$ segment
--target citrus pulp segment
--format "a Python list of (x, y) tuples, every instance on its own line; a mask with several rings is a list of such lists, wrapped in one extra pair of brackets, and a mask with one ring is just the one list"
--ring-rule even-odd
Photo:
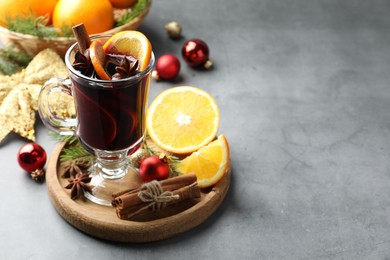
[(106, 53), (121, 54), (135, 57), (139, 61), (140, 71), (142, 71), (148, 67), (150, 60), (152, 52), (152, 48), (151, 44), (147, 38), (144, 34), (138, 31), (133, 30), (129, 30), (116, 33), (104, 44), (103, 48)]
[(146, 120), (148, 132), (151, 138), (160, 148), (173, 153), (184, 154), (193, 152), (206, 145), (214, 139), (218, 131), (220, 116), (218, 107), (215, 101), (210, 94), (198, 88), (187, 86), (182, 86), (169, 89), (164, 91), (157, 96), (151, 104), (148, 111)]
[(176, 166), (176, 170), (181, 173), (185, 174), (190, 173), (194, 173), (197, 177), (198, 186), (201, 188), (206, 188), (211, 186), (217, 183), (224, 175), (226, 173), (229, 166), (230, 159), (230, 155), (229, 146), (226, 138), (223, 134), (218, 137), (218, 139), (199, 149), (198, 151), (194, 152), (189, 156), (179, 162)]

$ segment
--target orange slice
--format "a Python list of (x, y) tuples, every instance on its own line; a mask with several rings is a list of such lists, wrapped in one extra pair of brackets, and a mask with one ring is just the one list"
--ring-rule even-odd
[(230, 163), (230, 158), (229, 146), (225, 136), (224, 135), (220, 135), (217, 140), (214, 141), (203, 147), (181, 161), (176, 165), (176, 170), (181, 173), (185, 174), (190, 173), (194, 173), (197, 177), (198, 186), (201, 188), (206, 188), (211, 186), (217, 183), (224, 175), (226, 173)]
[(154, 99), (149, 108), (146, 120), (148, 133), (154, 143), (164, 150), (178, 154), (185, 154), (193, 152), (206, 145), (214, 139), (218, 131), (220, 118), (219, 111), (216, 103), (210, 94), (198, 88), (187, 86), (169, 88), (162, 92)]
[(104, 44), (103, 48), (106, 53), (110, 53), (126, 55), (135, 57), (139, 61), (140, 71), (142, 71), (148, 67), (150, 61), (152, 50), (151, 44), (144, 34), (138, 31), (131, 30), (119, 32), (115, 34)]
[(106, 58), (105, 53), (103, 49), (103, 45), (101, 41), (99, 40), (94, 40), (91, 44), (89, 48), (90, 48), (90, 55), (91, 61), (96, 72), (100, 79), (105, 80), (110, 80), (111, 78), (104, 68), (104, 64), (106, 63)]

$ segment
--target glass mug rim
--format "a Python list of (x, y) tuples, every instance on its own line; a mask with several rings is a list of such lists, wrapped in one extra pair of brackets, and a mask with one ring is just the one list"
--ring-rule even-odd
[[(90, 81), (105, 86), (108, 82), (109, 84), (114, 83), (119, 83), (117, 84), (123, 83), (129, 81), (136, 81), (146, 76), (153, 68), (155, 60), (155, 57), (153, 51), (152, 51), (148, 67), (146, 68), (142, 71), (130, 77), (114, 80), (105, 80), (89, 77), (83, 74), (72, 66), (70, 59), (70, 57), (72, 53), (77, 48), (78, 44), (77, 42), (74, 42), (68, 49), (65, 55), (65, 63), (67, 67), (67, 68), (73, 75), (83, 79), (87, 81)], [(98, 39), (109, 38), (112, 36), (110, 35), (94, 35), (90, 37), (91, 41)], [(127, 86), (123, 86), (121, 87), (125, 87)]]

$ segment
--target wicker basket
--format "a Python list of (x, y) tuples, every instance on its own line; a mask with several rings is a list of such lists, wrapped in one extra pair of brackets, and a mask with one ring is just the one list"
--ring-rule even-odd
[[(43, 38), (26, 34), (17, 33), (0, 26), (0, 38), (1, 42), (5, 45), (12, 45), (30, 55), (34, 56), (42, 50), (49, 48), (54, 50), (62, 57), (64, 57), (67, 50), (76, 40), (74, 37), (65, 37), (47, 38)], [(121, 26), (111, 29), (100, 34), (112, 35), (120, 31), (127, 30), (134, 30), (138, 28), (143, 21), (147, 15), (151, 7), (151, 2), (150, 0), (148, 6), (134, 19), (130, 22)]]

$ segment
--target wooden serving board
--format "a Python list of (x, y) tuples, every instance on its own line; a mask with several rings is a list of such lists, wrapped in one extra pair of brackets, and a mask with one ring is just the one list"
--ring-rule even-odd
[[(95, 204), (85, 199), (73, 201), (70, 197), (70, 191), (64, 188), (67, 184), (67, 180), (62, 178), (63, 169), (59, 162), (59, 155), (66, 144), (62, 143), (55, 148), (50, 158), (46, 171), (46, 181), (49, 195), (55, 208), (64, 219), (76, 228), (92, 236), (107, 240), (122, 242), (132, 242), (136, 243), (162, 240), (187, 231), (197, 226), (210, 217), (219, 206), (225, 197), (230, 185), (231, 173), (229, 169), (221, 180), (211, 188), (202, 190), (200, 199), (172, 206), (160, 212), (155, 212), (133, 221), (118, 219), (114, 208)], [(139, 176), (134, 176), (135, 180)]]

